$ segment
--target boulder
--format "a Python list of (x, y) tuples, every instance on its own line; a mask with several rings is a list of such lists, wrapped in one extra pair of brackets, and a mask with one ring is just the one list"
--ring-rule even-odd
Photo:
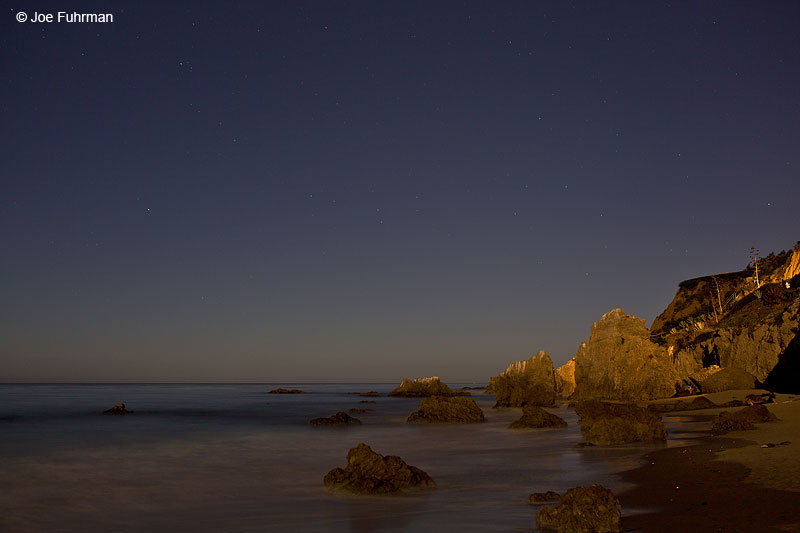
[(666, 440), (666, 429), (659, 414), (648, 409), (632, 404), (607, 403), (595, 400), (579, 402), (576, 406), (576, 411), (580, 418), (581, 431), (587, 443), (594, 445), (610, 445), (637, 442), (660, 441)]
[(104, 411), (103, 414), (123, 415), (132, 413), (132, 411), (128, 411), (125, 407), (125, 403), (121, 403), (109, 409)]
[(561, 499), (559, 505), (540, 509), (536, 517), (537, 527), (545, 529), (553, 529), (563, 533), (593, 532), (600, 533), (615, 533), (621, 531), (621, 504), (611, 491), (599, 485), (593, 485), (589, 487), (580, 486), (568, 490)]
[(555, 370), (555, 391), (557, 395), (562, 397), (567, 398), (574, 393), (576, 388), (575, 375), (575, 360), (574, 358), (569, 361)]
[(317, 418), (310, 421), (310, 424), (314, 426), (348, 425), (356, 424), (361, 424), (360, 420), (352, 417), (342, 411), (340, 411), (329, 417)]
[(413, 413), (408, 417), (407, 422), (461, 423), (476, 423), (485, 421), (484, 414), (473, 399), (464, 397), (455, 397), (433, 396), (422, 399), (419, 410)]
[(432, 377), (423, 377), (412, 380), (404, 378), (399, 386), (390, 392), (388, 396), (411, 397), (448, 396), (452, 396), (454, 393), (449, 387), (440, 380), (437, 375)]
[(509, 429), (536, 428), (559, 428), (567, 426), (567, 422), (561, 418), (544, 410), (543, 408), (534, 405), (528, 404), (522, 407), (523, 411), (522, 417), (513, 422), (509, 425)]
[(561, 497), (559, 493), (552, 491), (548, 491), (543, 493), (533, 493), (529, 496), (527, 500), (529, 504), (534, 505), (539, 505), (558, 502)]
[(269, 391), (269, 394), (305, 394), (305, 391), (303, 391), (299, 389), (292, 389), (278, 388)]
[(666, 348), (656, 344), (649, 339), (649, 332), (643, 319), (628, 315), (621, 309), (615, 309), (604, 314), (602, 318), (592, 326), (589, 340), (581, 344), (575, 356), (575, 374), (576, 390), (573, 397), (581, 399), (596, 398), (636, 401), (670, 397), (674, 395), (679, 377)]
[(491, 378), (489, 387), (496, 396), (496, 402), (495, 407), (520, 407), (526, 404), (530, 404), (549, 407), (555, 405), (555, 380), (552, 362), (549, 356), (545, 350), (540, 350), (537, 354), (525, 361), (513, 362), (501, 375)]
[(674, 401), (667, 403), (659, 403), (651, 404), (647, 406), (650, 410), (661, 413), (667, 412), (682, 411), (709, 409), (721, 407), (704, 396), (699, 396), (690, 401), (684, 400)]
[(756, 387), (756, 378), (744, 370), (732, 367), (720, 368), (716, 371), (708, 374), (697, 381), (701, 391), (705, 394), (725, 391), (729, 390), (752, 389)]
[(367, 445), (360, 442), (356, 447), (349, 450), (347, 458), (348, 463), (345, 469), (337, 468), (330, 471), (324, 478), (324, 484), (328, 489), (345, 491), (357, 494), (384, 494), (435, 486), (434, 482), (427, 473), (418, 468), (407, 464), (399, 456), (384, 456), (375, 452)]
[(712, 424), (712, 434), (717, 435), (723, 434), (732, 431), (737, 431), (752, 430), (756, 429), (755, 424), (774, 421), (779, 419), (763, 405), (755, 405), (746, 407), (734, 412), (724, 411), (715, 418)]
[(364, 413), (372, 411), (372, 409), (366, 408), (353, 408), (349, 409), (350, 414), (351, 413)]

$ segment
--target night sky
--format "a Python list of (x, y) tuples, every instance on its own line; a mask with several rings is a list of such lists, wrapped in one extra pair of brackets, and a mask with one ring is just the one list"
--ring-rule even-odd
[[(481, 381), (545, 348), (559, 365), (571, 358), (599, 316), (616, 306), (651, 322), (670, 302), (679, 280), (746, 267), (751, 245), (765, 253), (791, 248), (800, 237), (800, 2), (168, 2), (73, 2), (66, 6), (25, 0), (3, 4), (0, 19), (0, 381), (117, 381), (398, 382), (404, 377), (439, 375), (447, 382)], [(113, 13), (114, 23), (19, 23), (17, 13), (54, 12)]]

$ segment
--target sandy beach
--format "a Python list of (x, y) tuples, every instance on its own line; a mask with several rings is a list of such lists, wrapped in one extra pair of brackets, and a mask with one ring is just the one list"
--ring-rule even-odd
[[(646, 509), (643, 513), (623, 517), (623, 531), (714, 531), (771, 532), (800, 531), (800, 397), (779, 394), (769, 408), (780, 420), (759, 425), (755, 431), (732, 432), (719, 437), (701, 436), (691, 445), (660, 450), (647, 454), (643, 466), (621, 474), (624, 480), (634, 483), (638, 487), (619, 495), (624, 509)], [(744, 399), (746, 395), (764, 391), (729, 391), (706, 396), (717, 404), (733, 399)], [(687, 416), (698, 417), (710, 426), (712, 417), (726, 408), (686, 412)]]

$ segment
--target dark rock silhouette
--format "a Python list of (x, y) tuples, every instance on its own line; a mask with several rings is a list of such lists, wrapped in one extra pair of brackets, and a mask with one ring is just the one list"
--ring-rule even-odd
[(561, 497), (559, 493), (552, 491), (548, 491), (543, 493), (533, 493), (529, 496), (527, 500), (529, 504), (535, 505), (539, 505), (558, 502)]
[(485, 422), (484, 414), (473, 399), (464, 397), (453, 397), (433, 396), (422, 399), (419, 410), (413, 413), (408, 417), (407, 422), (462, 423), (472, 423)]
[(712, 424), (712, 434), (718, 435), (733, 431), (753, 430), (757, 428), (754, 424), (775, 421), (779, 419), (763, 405), (755, 405), (746, 407), (734, 412), (725, 411), (719, 414), (714, 420)]
[(434, 487), (435, 483), (428, 474), (418, 468), (407, 464), (399, 456), (384, 456), (375, 452), (367, 445), (360, 442), (355, 448), (350, 449), (347, 455), (348, 463), (346, 469), (336, 468), (330, 471), (324, 478), (325, 487), (335, 490), (340, 490), (358, 494), (384, 494), (413, 489)]
[(561, 532), (576, 532), (616, 533), (621, 531), (621, 506), (619, 501), (610, 490), (598, 485), (587, 487), (580, 486), (568, 490), (561, 499), (560, 503), (554, 507), (544, 507), (538, 511), (536, 518), (538, 528), (552, 529)]
[(666, 429), (661, 419), (660, 415), (648, 409), (632, 404), (607, 403), (595, 400), (579, 402), (576, 406), (576, 411), (580, 418), (581, 431), (587, 443), (594, 445), (611, 445), (635, 442), (662, 441), (666, 440)]
[(292, 389), (278, 388), (269, 391), (269, 394), (305, 394), (305, 391), (303, 391), (299, 389)]
[(558, 416), (548, 412), (540, 407), (528, 404), (523, 407), (523, 413), (521, 417), (509, 425), (509, 429), (538, 428), (556, 428), (567, 427), (567, 422)]
[(340, 411), (329, 417), (317, 418), (310, 421), (310, 424), (314, 426), (350, 425), (355, 424), (361, 424), (360, 420), (352, 417), (342, 411)]
[(103, 414), (121, 415), (128, 414), (132, 413), (132, 411), (128, 411), (125, 407), (125, 403), (121, 403), (103, 412)]

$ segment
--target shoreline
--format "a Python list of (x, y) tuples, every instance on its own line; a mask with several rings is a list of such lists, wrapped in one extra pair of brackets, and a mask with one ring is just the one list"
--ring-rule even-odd
[[(800, 531), (800, 408), (800, 400), (790, 395), (779, 395), (775, 403), (766, 406), (779, 417), (779, 421), (758, 425), (756, 431), (739, 431), (720, 436), (701, 436), (688, 445), (662, 449), (645, 454), (642, 466), (619, 473), (621, 479), (636, 486), (618, 495), (624, 509), (636, 509), (637, 513), (622, 517), (622, 531), (708, 531), (775, 532)], [(741, 398), (754, 391), (731, 391), (706, 396), (717, 404), (733, 398)], [(718, 409), (684, 412), (688, 415), (713, 415), (727, 409)]]

